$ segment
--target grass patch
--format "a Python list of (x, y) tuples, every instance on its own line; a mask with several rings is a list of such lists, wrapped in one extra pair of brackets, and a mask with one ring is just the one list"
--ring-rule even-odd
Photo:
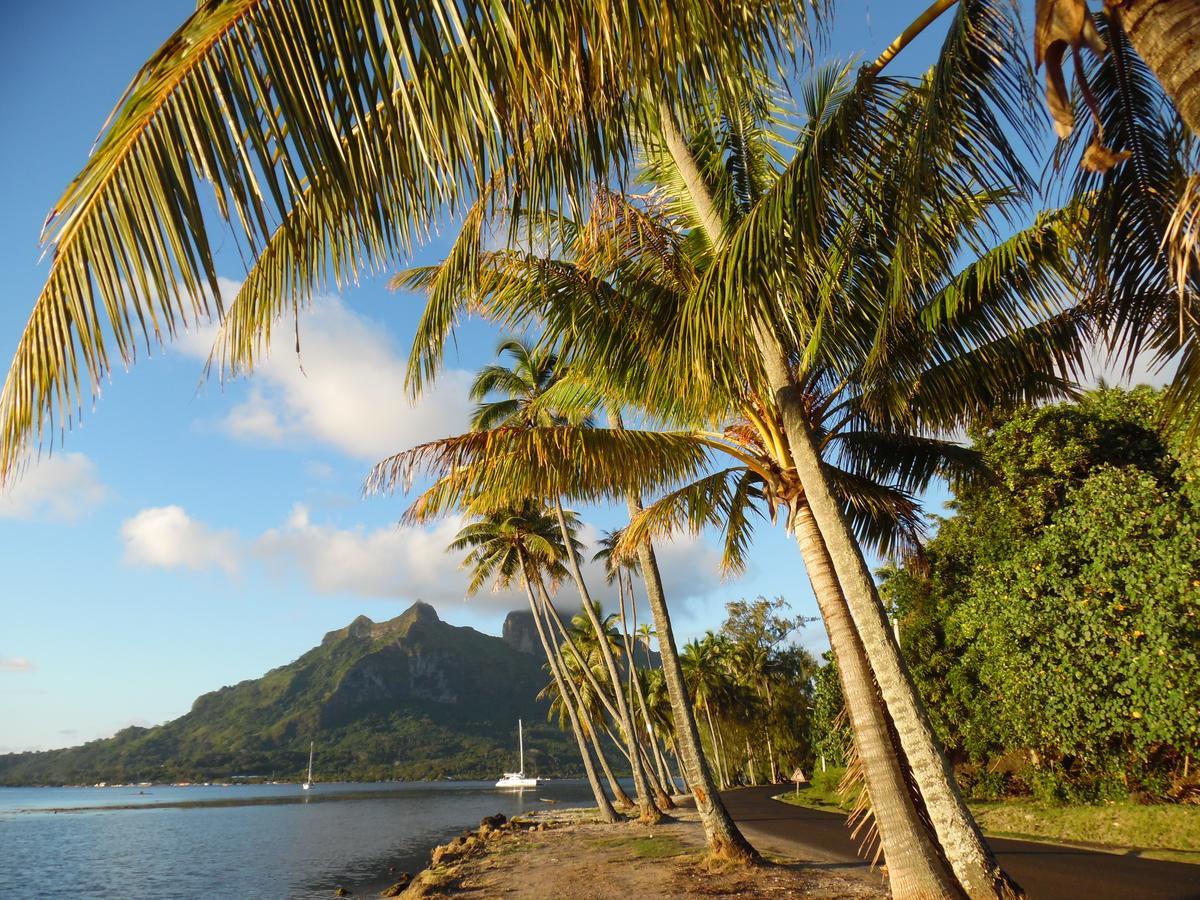
[(681, 855), (686, 849), (676, 837), (667, 835), (644, 835), (636, 836), (597, 839), (590, 842), (592, 846), (607, 849), (626, 849), (638, 859), (661, 859)]
[[(1090, 805), (1055, 805), (1032, 800), (1017, 799), (997, 802), (972, 802), (968, 804), (984, 832), (989, 835), (1095, 846), (1099, 849), (1134, 850), (1141, 856), (1200, 864), (1200, 806), (1187, 804), (1142, 805), (1131, 802), (1113, 802)], [(794, 805), (831, 811), (847, 811), (836, 794), (817, 788), (781, 793), (775, 799)]]
[(1112, 802), (1090, 805), (1055, 805), (1029, 800), (969, 803), (985, 833), (1144, 850), (1143, 855), (1200, 863), (1200, 806), (1187, 804), (1164, 804), (1146, 805), (1129, 802)]

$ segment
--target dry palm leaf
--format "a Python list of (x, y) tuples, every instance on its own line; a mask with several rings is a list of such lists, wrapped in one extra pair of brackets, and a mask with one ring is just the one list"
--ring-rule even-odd
[(1060, 139), (1068, 138), (1074, 127), (1074, 111), (1062, 68), (1064, 54), (1070, 49), (1075, 67), (1076, 80), (1096, 127), (1096, 134), (1084, 153), (1080, 165), (1089, 171), (1104, 172), (1128, 158), (1130, 151), (1115, 151), (1104, 145), (1097, 103), (1084, 74), (1080, 52), (1085, 46), (1098, 56), (1103, 56), (1107, 48), (1096, 27), (1085, 0), (1037, 0), (1034, 45), (1035, 67), (1046, 66), (1046, 102), (1053, 119), (1054, 130)]

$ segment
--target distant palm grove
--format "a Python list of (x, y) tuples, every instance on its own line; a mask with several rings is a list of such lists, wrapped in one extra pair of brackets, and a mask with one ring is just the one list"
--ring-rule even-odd
[[(654, 824), (671, 808), (674, 777), (688, 785), (712, 854), (734, 864), (760, 861), (723, 806), (718, 790), (836, 755), (860, 787), (895, 898), (1020, 897), (1024, 891), (998, 866), (963, 797), (1016, 791), (1087, 800), (1129, 792), (1161, 802), (1195, 797), (1198, 746), (1196, 440), (1200, 430), (1200, 157), (1200, 17), (1194, 0), (1109, 4), (1093, 15), (1082, 0), (1038, 0), (1028, 16), (1006, 0), (937, 0), (888, 46), (860, 48), (866, 65), (825, 57), (822, 46), (839, 4), (798, 0), (710, 0), (692, 3), (206, 0), (131, 82), (88, 162), (47, 220), (52, 262), (0, 397), (0, 475), (15, 478), (26, 456), (94, 395), (107, 372), (197, 318), (221, 319), (209, 368), (227, 376), (251, 372), (282, 324), (330, 285), (385, 271), (425, 302), (410, 354), (408, 387), (415, 397), (436, 378), (461, 320), (477, 315), (511, 336), (471, 389), (478, 409), (466, 432), (404, 449), (369, 473), (367, 491), (410, 493), (409, 523), (458, 514), (471, 591), (508, 586), (526, 598), (544, 651), (553, 713), (570, 733), (603, 817)], [(767, 600), (734, 605), (721, 631), (679, 648), (654, 547), (680, 533), (710, 533), (731, 575), (752, 563), (755, 528), (786, 529), (807, 572), (836, 666), (819, 670), (794, 645), (787, 607)], [(1095, 358), (1130, 372), (1147, 359), (1170, 381), (1162, 392), (1079, 394)], [(236, 297), (223, 304), (212, 250), (231, 230), (248, 266)], [(600, 502), (626, 510), (627, 525), (586, 549), (576, 508)], [(918, 78), (895, 76), (893, 62), (923, 33), (941, 38), (934, 64)], [(942, 481), (953, 487), (956, 512), (931, 530), (919, 498)], [(413, 247), (447, 228), (456, 238), (441, 264), (409, 268)], [(612, 586), (600, 588), (584, 559), (598, 552)], [(659, 655), (654, 665), (628, 665), (647, 651), (645, 623)], [(627, 797), (608, 755), (633, 776)]]

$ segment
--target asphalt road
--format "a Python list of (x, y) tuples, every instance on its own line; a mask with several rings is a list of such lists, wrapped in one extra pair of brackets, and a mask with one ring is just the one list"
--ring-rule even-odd
[[(1036, 900), (1200, 900), (1200, 866), (1104, 853), (1040, 843), (996, 838), (988, 840), (1002, 865)], [(770, 799), (788, 788), (779, 785), (728, 791), (721, 795), (734, 820), (757, 848), (777, 851), (835, 869), (867, 868), (867, 864), (858, 857), (843, 815), (791, 805)]]

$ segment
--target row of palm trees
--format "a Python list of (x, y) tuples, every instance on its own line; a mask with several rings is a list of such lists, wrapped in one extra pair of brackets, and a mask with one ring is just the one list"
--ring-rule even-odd
[[(637, 742), (637, 714), (583, 575), (564, 502), (624, 502), (630, 520), (612, 551), (636, 562), (653, 619), (682, 762), (713, 852), (749, 861), (757, 858), (721, 805), (675, 642), (653, 543), (678, 530), (721, 529), (726, 569), (744, 566), (757, 519), (779, 522), (797, 539), (835, 655), (855, 744), (895, 897), (1017, 896), (1019, 889), (998, 867), (962, 799), (899, 654), (863, 552), (908, 547), (920, 536), (914, 497), (937, 473), (970, 471), (972, 458), (945, 437), (999, 407), (1068, 393), (1088, 340), (1180, 361), (1170, 397), (1176, 415), (1200, 431), (1200, 319), (1195, 281), (1195, 143), (1154, 76), (1159, 73), (1182, 110), (1195, 94), (1162, 72), (1168, 40), (1143, 13), (1108, 7), (1096, 24), (1109, 53), (1083, 59), (1094, 129), (1069, 148), (1089, 164), (1066, 190), (1064, 207), (1047, 211), (1026, 164), (1037, 125), (1019, 25), (1003, 0), (936, 2), (869, 67), (821, 67), (787, 91), (771, 81), (801, 47), (816, 47), (828, 6), (794, 0), (715, 0), (664, 7), (635, 3), (466, 4), (441, 0), (205, 2), (137, 77), (86, 168), (55, 208), (55, 258), (0, 399), (0, 471), (7, 475), (56, 413), (67, 417), (108, 370), (110, 344), (122, 358), (220, 302), (200, 183), (215, 184), (218, 212), (242, 236), (253, 265), (224, 321), (213, 363), (231, 374), (253, 367), (280, 316), (305, 304), (332, 274), (340, 283), (397, 261), (450, 211), (463, 225), (444, 264), (405, 272), (400, 281), (428, 293), (409, 368), (414, 391), (429, 383), (460, 316), (473, 312), (535, 339), (521, 386), (499, 374), (476, 393), (507, 395), (470, 433), (410, 449), (376, 468), (370, 487), (391, 490), (422, 470), (435, 478), (406, 514), (414, 521), (465, 510), (484, 531), (462, 537), (482, 577), (524, 587), (602, 811), (612, 812), (596, 776), (569, 662), (600, 701), (630, 762), (642, 820), (662, 814)], [(891, 59), (947, 9), (954, 9), (936, 65), (916, 81), (884, 75)], [(551, 596), (569, 582), (597, 639), (593, 666), (561, 635)], [(497, 228), (511, 238), (501, 251), (484, 249)], [(1182, 9), (1195, 0), (1163, 0), (1154, 10)]]

